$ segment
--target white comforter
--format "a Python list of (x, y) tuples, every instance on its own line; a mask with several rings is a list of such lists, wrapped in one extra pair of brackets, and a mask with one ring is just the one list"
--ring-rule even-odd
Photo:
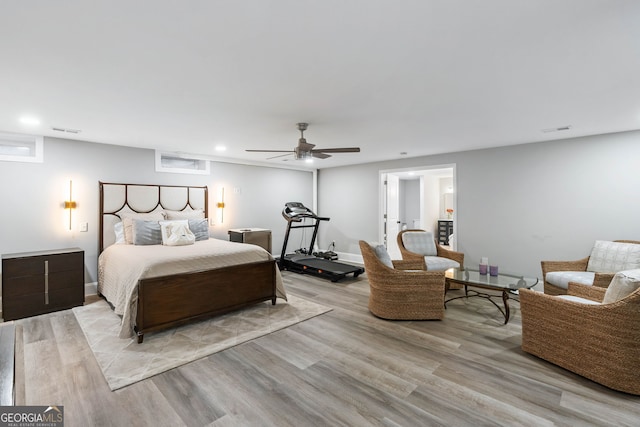
[[(271, 255), (261, 247), (211, 238), (203, 241), (197, 241), (194, 245), (178, 246), (150, 245), (146, 246), (119, 244), (112, 245), (105, 249), (99, 257), (98, 274), (98, 290), (114, 307), (114, 311), (123, 317), (119, 337), (128, 338), (132, 336), (137, 312), (138, 281), (141, 279), (208, 269), (261, 261), (272, 259)], [(276, 268), (276, 293), (279, 298), (287, 299), (279, 269)]]

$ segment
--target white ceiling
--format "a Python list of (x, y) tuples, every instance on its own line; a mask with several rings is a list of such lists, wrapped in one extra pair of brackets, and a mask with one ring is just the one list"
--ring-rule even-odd
[[(256, 0), (234, 1), (202, 0), (60, 1), (3, 1), (0, 5), (0, 130), (218, 156), (213, 146), (225, 143), (230, 158), (264, 161), (269, 154), (245, 153), (245, 149), (293, 149), (299, 137), (296, 122), (311, 123), (304, 137), (319, 148), (360, 146), (360, 154), (339, 154), (312, 164), (316, 168), (640, 129), (640, 1), (634, 0)], [(23, 114), (39, 117), (41, 124), (30, 129), (18, 121)], [(51, 126), (82, 130), (76, 135), (51, 130)], [(541, 130), (570, 125), (569, 131), (545, 133)], [(307, 165), (278, 158), (271, 163)]]

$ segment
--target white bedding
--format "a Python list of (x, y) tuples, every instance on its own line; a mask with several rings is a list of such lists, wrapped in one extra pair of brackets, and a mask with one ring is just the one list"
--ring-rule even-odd
[[(98, 290), (114, 307), (114, 311), (123, 318), (119, 335), (121, 339), (132, 337), (137, 311), (138, 280), (142, 279), (201, 270), (205, 270), (247, 263), (270, 260), (272, 256), (263, 248), (253, 245), (231, 242), (224, 240), (209, 238), (211, 239), (196, 242), (192, 245), (182, 246), (149, 245), (143, 246), (124, 244), (111, 245), (103, 251), (99, 258), (98, 275)], [(276, 266), (276, 296), (286, 300), (286, 295), (279, 269)]]

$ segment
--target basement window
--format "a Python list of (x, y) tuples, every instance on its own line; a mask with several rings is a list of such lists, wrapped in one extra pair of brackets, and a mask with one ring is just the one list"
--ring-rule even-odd
[(156, 151), (155, 160), (156, 172), (180, 173), (187, 174), (195, 174), (210, 175), (210, 164), (209, 160), (193, 155), (180, 153)]
[(43, 163), (43, 136), (6, 133), (0, 132), (0, 161), (30, 162)]

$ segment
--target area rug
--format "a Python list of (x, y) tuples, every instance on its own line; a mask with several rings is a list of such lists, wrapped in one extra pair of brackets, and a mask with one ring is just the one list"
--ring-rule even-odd
[(163, 331), (145, 334), (143, 344), (138, 344), (136, 338), (126, 339), (117, 338), (121, 320), (104, 300), (72, 309), (93, 353), (111, 390), (116, 390), (171, 369), (287, 327), (327, 312), (331, 308), (288, 294), (288, 302), (278, 299), (275, 306), (268, 301), (237, 311)]

